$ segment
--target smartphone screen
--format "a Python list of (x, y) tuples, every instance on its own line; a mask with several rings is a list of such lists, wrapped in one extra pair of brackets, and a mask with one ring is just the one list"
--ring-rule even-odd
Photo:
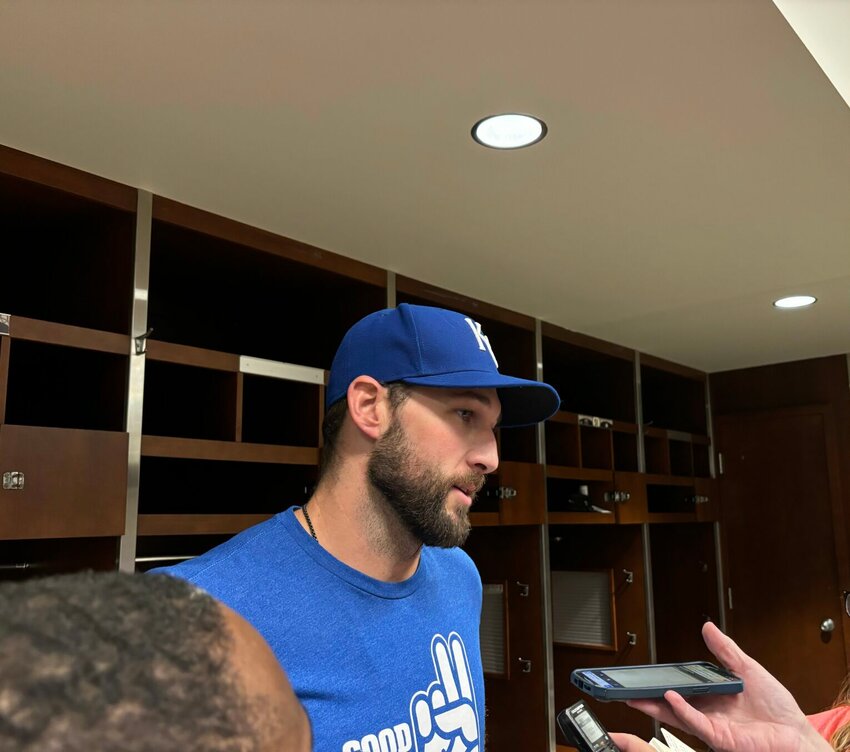
[(715, 683), (728, 681), (728, 676), (718, 673), (703, 665), (697, 664), (689, 664), (683, 666), (669, 665), (643, 666), (631, 669), (606, 669), (604, 674), (622, 687), (663, 686), (672, 687), (689, 685), (703, 681)]
[(743, 682), (732, 674), (707, 662), (690, 662), (678, 664), (665, 664), (579, 669), (572, 672), (571, 682), (598, 699), (615, 700), (661, 697), (667, 689), (674, 689), (685, 695), (717, 693), (730, 694), (743, 691)]

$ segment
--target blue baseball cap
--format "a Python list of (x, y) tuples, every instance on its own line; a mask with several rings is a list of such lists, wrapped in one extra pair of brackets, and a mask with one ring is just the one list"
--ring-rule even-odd
[(368, 375), (383, 383), (398, 382), (427, 387), (466, 388), (496, 388), (502, 407), (501, 427), (530, 425), (545, 420), (559, 409), (560, 399), (556, 390), (548, 384), (499, 374), (495, 354), (479, 323), (461, 313), (434, 307), (402, 304), (395, 308), (381, 310), (364, 317), (346, 333), (333, 360), (326, 392), (327, 407), (345, 397), (350, 383), (359, 376)]

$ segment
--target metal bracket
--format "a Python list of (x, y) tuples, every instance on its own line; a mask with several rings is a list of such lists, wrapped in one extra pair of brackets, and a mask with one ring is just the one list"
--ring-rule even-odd
[(613, 420), (596, 416), (580, 415), (578, 417), (578, 424), (581, 426), (585, 426), (597, 428), (610, 429), (613, 427)]
[(515, 488), (503, 486), (496, 487), (498, 488), (484, 490), (485, 491), (483, 495), (489, 497), (494, 497), (500, 499), (511, 499), (517, 497), (517, 491)]
[(690, 497), (690, 501), (694, 504), (704, 504), (710, 502), (710, 497), (703, 495), (695, 495)]
[(632, 632), (626, 632), (627, 642), (629, 646), (635, 646), (637, 643), (637, 634)]
[(625, 576), (625, 580), (626, 584), (633, 584), (634, 580), (634, 572), (630, 570), (623, 569), (623, 573)]
[(153, 328), (148, 328), (145, 333), (134, 338), (135, 342), (135, 354), (138, 355), (146, 354), (147, 340), (153, 332)]
[(2, 480), (2, 486), (3, 490), (23, 490), (25, 481), (25, 476), (23, 472), (15, 471), (3, 473)]
[(529, 585), (518, 581), (516, 582), (519, 592), (519, 597), (529, 597)]
[(521, 666), (521, 672), (528, 674), (532, 672), (532, 660), (524, 659), (520, 657), (518, 660)]
[(605, 492), (604, 499), (606, 502), (623, 503), (630, 501), (630, 492), (626, 491), (612, 490), (614, 491)]

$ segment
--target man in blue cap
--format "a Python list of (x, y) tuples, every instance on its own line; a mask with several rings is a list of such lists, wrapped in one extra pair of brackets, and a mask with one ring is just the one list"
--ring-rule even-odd
[(310, 500), (246, 531), (203, 556), (168, 570), (201, 586), (249, 620), (271, 645), (311, 718), (315, 750), (344, 752), (481, 751), (484, 737), (484, 687), (478, 640), (482, 590), (476, 567), (459, 547), (469, 534), (469, 510), (488, 473), (499, 465), (494, 429), (543, 422), (560, 407), (558, 394), (550, 385), (501, 375), (490, 341), (477, 322), (457, 312), (405, 304), (368, 315), (348, 330), (334, 358), (327, 387), (323, 455), (319, 484)]

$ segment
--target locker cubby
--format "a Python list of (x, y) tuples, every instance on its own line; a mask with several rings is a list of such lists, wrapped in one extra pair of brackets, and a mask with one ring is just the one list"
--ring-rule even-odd
[(110, 431), (123, 431), (124, 421), (128, 360), (127, 356), (23, 340), (8, 340), (10, 349), (5, 419), (8, 424)]
[(669, 485), (648, 483), (646, 487), (647, 501), (647, 506), (649, 514), (695, 514), (696, 506), (694, 499), (695, 493), (694, 485), (685, 485), (673, 484)]
[(581, 462), (581, 447), (579, 439), (578, 425), (550, 420), (545, 423), (545, 432), (546, 460), (547, 464), (560, 466), (579, 467)]
[(132, 287), (134, 240), (134, 217), (131, 213), (19, 178), (0, 174), (0, 234), (3, 238), (3, 268), (0, 277), (0, 312), (30, 318), (125, 334), (129, 333)]
[(613, 469), (613, 455), (612, 434), (610, 430), (585, 426), (579, 426), (581, 453), (581, 464), (582, 468), (608, 470)]
[(687, 441), (671, 439), (669, 442), (670, 464), (670, 474), (677, 476), (690, 476), (694, 475), (694, 469), (691, 443)]
[(630, 472), (638, 472), (638, 457), (637, 434), (633, 432), (626, 432), (615, 430), (612, 435), (613, 445), (613, 462), (615, 470)]
[(236, 409), (237, 373), (150, 360), (146, 363), (142, 430), (145, 435), (228, 441), (236, 440)]
[(581, 513), (580, 510), (571, 509), (568, 502), (571, 496), (582, 494), (581, 489), (586, 486), (590, 504), (606, 511), (606, 512), (590, 512), (594, 515), (598, 515), (600, 522), (613, 522), (613, 515), (606, 514), (613, 511), (613, 504), (605, 499), (605, 493), (611, 490), (611, 481), (592, 481), (573, 479), (550, 478), (546, 478), (547, 498), (547, 510), (550, 514), (567, 513), (565, 514)]
[(499, 429), (500, 459), (518, 462), (537, 463), (536, 427), (518, 427), (514, 428)]
[(695, 477), (707, 478), (711, 476), (710, 461), (711, 446), (707, 444), (694, 443), (692, 447), (693, 451), (693, 473)]
[(3, 541), (0, 547), (0, 581), (19, 581), (36, 577), (43, 577), (56, 574), (90, 570), (99, 571), (108, 571), (115, 568), (118, 556), (118, 537), (104, 537), (102, 538), (75, 538)]
[(307, 264), (301, 264), (281, 256), (155, 219), (152, 230), (149, 312), (148, 319), (157, 340), (224, 352), (328, 369), (340, 340), (349, 327), (368, 313), (386, 307), (386, 293), (384, 288)]
[(545, 327), (542, 343), (545, 380), (557, 389), (561, 397), (561, 410), (631, 423), (635, 423), (634, 361), (566, 342), (553, 336), (545, 336), (545, 330), (554, 332), (554, 328)]
[(644, 426), (670, 429), (703, 435), (707, 434), (706, 399), (706, 384), (704, 378), (692, 378), (665, 370), (641, 364), (641, 389)]
[(321, 389), (318, 385), (245, 374), (243, 387), (242, 442), (299, 446), (319, 446), (319, 432)]
[(651, 436), (645, 433), (644, 438), (644, 448), (645, 454), (646, 472), (650, 474), (666, 475), (670, 473), (670, 456), (668, 443), (666, 437), (656, 436)]
[(293, 505), (299, 505), (308, 499), (316, 480), (316, 466), (154, 457), (142, 457), (139, 496), (139, 514), (273, 514)]

